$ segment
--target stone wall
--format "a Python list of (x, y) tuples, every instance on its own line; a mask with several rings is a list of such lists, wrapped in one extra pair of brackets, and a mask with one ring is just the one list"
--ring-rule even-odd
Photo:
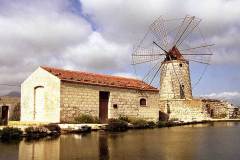
[[(51, 74), (40, 67), (34, 72), (22, 83), (21, 88), (21, 121), (28, 121), (47, 122), (59, 122), (60, 120), (60, 79)], [(43, 96), (44, 103), (44, 107), (41, 113), (36, 113), (35, 100), (35, 88), (40, 86), (44, 88), (44, 98)]]
[(165, 106), (164, 107), (163, 113), (164, 112), (169, 114), (169, 120), (173, 120), (188, 121), (197, 121), (204, 120), (208, 118), (208, 115), (204, 110), (203, 106), (202, 101), (197, 99), (189, 100), (176, 99), (171, 101), (163, 100), (161, 102), (161, 106)]
[[(97, 117), (99, 116), (99, 91), (106, 91), (110, 92), (108, 107), (108, 118), (117, 118), (121, 115), (125, 115), (131, 117), (139, 117), (144, 118), (148, 120), (158, 120), (158, 111), (160, 110), (159, 105), (159, 96), (158, 92), (153, 92), (147, 91), (141, 92), (136, 90), (130, 89), (126, 89), (109, 87), (105, 87), (90, 85), (76, 83), (62, 82), (61, 85), (61, 122), (69, 122), (73, 121), (75, 116), (76, 117), (82, 114), (90, 114)], [(147, 102), (147, 106), (140, 106), (140, 102), (139, 102), (141, 98), (146, 98)]]
[(230, 118), (233, 113), (232, 113), (232, 109), (235, 107), (233, 106), (228, 102), (226, 101), (223, 101), (215, 99), (203, 99), (203, 104), (211, 118)]
[(169, 61), (163, 62), (161, 70), (160, 83), (160, 96), (161, 100), (180, 99), (181, 99), (181, 95), (180, 86), (179, 82), (181, 82), (183, 91), (186, 99), (192, 99), (192, 93), (190, 76), (189, 69), (189, 65), (187, 61), (179, 60), (171, 60), (173, 61)]

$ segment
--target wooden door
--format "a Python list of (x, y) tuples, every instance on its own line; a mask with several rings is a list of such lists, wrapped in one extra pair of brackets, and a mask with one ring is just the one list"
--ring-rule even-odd
[(39, 87), (35, 88), (35, 99), (34, 114), (34, 120), (39, 121), (43, 121), (44, 117), (44, 102), (45, 104), (44, 99), (45, 101), (44, 94), (44, 87)]
[(108, 117), (108, 106), (109, 96), (109, 92), (104, 92), (100, 91), (99, 94), (99, 117), (100, 123), (107, 123)]
[(8, 113), (9, 107), (7, 106), (2, 106), (2, 124), (4, 125), (8, 125)]

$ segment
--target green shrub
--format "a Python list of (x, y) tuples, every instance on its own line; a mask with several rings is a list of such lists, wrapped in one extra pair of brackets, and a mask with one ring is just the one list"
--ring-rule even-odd
[(128, 116), (120, 115), (118, 119), (129, 123), (131, 122), (131, 120)]
[(26, 135), (27, 138), (34, 139), (42, 138), (47, 136), (50, 131), (46, 128), (42, 126), (38, 126), (40, 127), (29, 127), (25, 129)]
[(160, 128), (166, 127), (167, 123), (166, 121), (158, 121), (157, 123), (157, 127)]
[(0, 128), (0, 140), (2, 135), (2, 130)]
[(142, 119), (136, 119), (131, 122), (133, 124), (133, 128), (139, 129), (148, 128), (148, 122), (146, 120)]
[(74, 118), (74, 122), (77, 123), (99, 123), (99, 119), (96, 117), (91, 116), (91, 115), (86, 114), (83, 114), (79, 115), (80, 116)]
[(10, 140), (14, 139), (12, 140), (20, 139), (22, 138), (23, 132), (20, 130), (22, 129), (10, 127), (7, 127), (2, 129), (0, 135), (1, 133), (1, 139), (4, 140)]
[(179, 124), (177, 123), (172, 121), (168, 121), (166, 124), (166, 127), (170, 127), (177, 126)]
[(226, 118), (227, 117), (227, 113), (221, 113), (219, 116), (219, 118)]
[(148, 124), (148, 128), (155, 128), (156, 127), (156, 123), (153, 121), (149, 121), (147, 122)]
[(128, 123), (125, 121), (117, 119), (109, 119), (108, 122), (107, 130), (110, 131), (115, 132), (119, 132), (126, 131), (128, 128)]
[(54, 132), (61, 132), (61, 128), (56, 124), (47, 124), (49, 125), (45, 125), (43, 126), (49, 130), (49, 131)]

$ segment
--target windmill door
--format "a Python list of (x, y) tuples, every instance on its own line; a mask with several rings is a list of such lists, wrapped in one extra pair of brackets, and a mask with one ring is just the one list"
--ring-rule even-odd
[(35, 88), (35, 97), (34, 112), (34, 120), (37, 121), (43, 121), (44, 119), (44, 105), (45, 101), (43, 100), (45, 100), (44, 95), (44, 87), (39, 87)]
[(3, 125), (7, 125), (8, 123), (8, 114), (9, 106), (2, 106), (2, 117), (1, 121)]
[(108, 117), (108, 108), (109, 96), (109, 92), (104, 92), (100, 91), (99, 94), (99, 117), (100, 123), (107, 123)]

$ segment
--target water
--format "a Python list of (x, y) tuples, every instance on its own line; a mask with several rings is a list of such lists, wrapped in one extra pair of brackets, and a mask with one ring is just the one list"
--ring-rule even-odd
[(109, 133), (101, 131), (83, 135), (63, 135), (58, 138), (50, 140), (45, 140), (30, 142), (24, 141), (24, 140), (19, 143), (4, 144), (0, 142), (0, 160), (69, 160), (145, 160), (149, 159), (154, 160), (229, 160), (240, 160), (240, 122), (219, 122), (217, 123), (179, 127), (157, 129), (137, 130), (132, 130), (122, 133)]

